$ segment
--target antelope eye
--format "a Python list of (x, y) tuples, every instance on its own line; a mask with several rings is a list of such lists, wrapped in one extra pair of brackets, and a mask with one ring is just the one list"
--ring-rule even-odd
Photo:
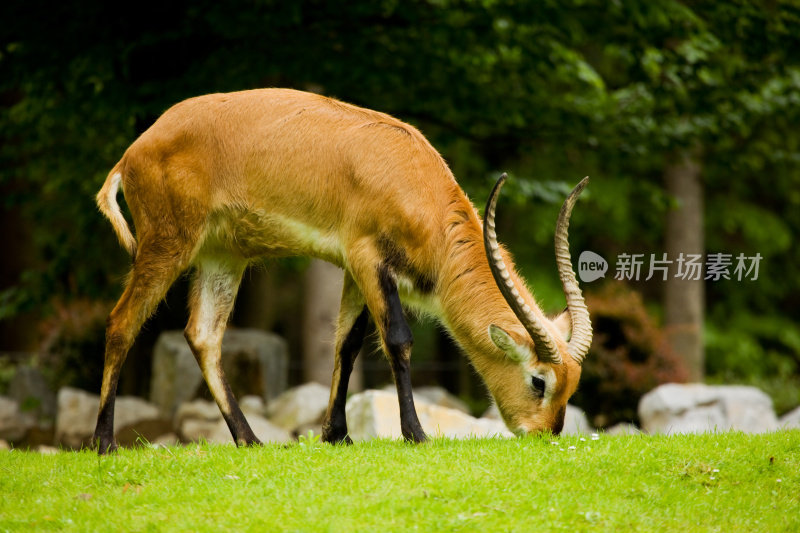
[(543, 397), (545, 392), (546, 383), (542, 378), (535, 376), (531, 376), (531, 385), (534, 391), (538, 397)]

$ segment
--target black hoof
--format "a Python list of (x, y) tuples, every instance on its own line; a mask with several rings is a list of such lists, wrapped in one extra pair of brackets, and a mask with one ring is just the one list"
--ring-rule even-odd
[(409, 431), (403, 431), (403, 435), (405, 439), (409, 442), (416, 443), (425, 443), (428, 439), (425, 433), (420, 428), (419, 430)]
[(347, 433), (340, 433), (338, 432), (334, 433), (330, 433), (323, 431), (322, 438), (322, 442), (323, 442), (335, 445), (352, 445), (353, 441)]
[(116, 452), (118, 450), (118, 446), (114, 439), (111, 440), (95, 439), (94, 442), (97, 443), (97, 447), (98, 455), (104, 455)]

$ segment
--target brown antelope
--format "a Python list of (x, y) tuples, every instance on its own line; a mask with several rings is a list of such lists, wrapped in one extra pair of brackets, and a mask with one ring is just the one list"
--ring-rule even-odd
[[(572, 269), (567, 240), (568, 218), (586, 179), (568, 195), (558, 219), (555, 239), (558, 270), (566, 294), (567, 310), (551, 321), (541, 311), (497, 240), (494, 222), (496, 202), (504, 177), (497, 182), (487, 204), (485, 224), (456, 181), (444, 160), (417, 129), (390, 116), (313, 94), (278, 88), (194, 97), (170, 108), (130, 146), (108, 176), (96, 200), (134, 261), (126, 288), (108, 319), (100, 408), (94, 438), (101, 454), (116, 448), (113, 433), (114, 403), (120, 368), (140, 328), (179, 275), (192, 266), (194, 270), (185, 335), (237, 445), (259, 443), (235, 400), (221, 367), (221, 341), (244, 269), (257, 258), (296, 255), (314, 256), (336, 264), (344, 270), (344, 284), (335, 343), (335, 367), (322, 438), (328, 442), (349, 441), (344, 409), (349, 378), (371, 315), (391, 365), (399, 399), (402, 433), (407, 440), (426, 440), (414, 407), (409, 367), (413, 339), (403, 311), (403, 304), (436, 316), (456, 340), (484, 380), (509, 428), (517, 434), (562, 428), (566, 403), (576, 388), (592, 334), (588, 312)], [(134, 239), (115, 199), (121, 186), (138, 235)]]

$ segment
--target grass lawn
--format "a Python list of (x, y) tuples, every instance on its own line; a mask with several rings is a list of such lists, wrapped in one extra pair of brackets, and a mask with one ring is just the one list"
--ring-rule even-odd
[(323, 445), (311, 439), (286, 447), (275, 445), (245, 449), (222, 445), (128, 449), (104, 458), (87, 451), (44, 455), (22, 451), (0, 451), (0, 531), (220, 531), (476, 531), (622, 531), (800, 531), (800, 431), (783, 431), (761, 435), (726, 433), (666, 437), (662, 436), (536, 437), (504, 440), (435, 440), (422, 446), (393, 441), (372, 441), (347, 447)]

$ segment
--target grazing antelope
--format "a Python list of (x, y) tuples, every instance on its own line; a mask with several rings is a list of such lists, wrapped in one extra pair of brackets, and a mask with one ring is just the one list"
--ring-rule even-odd
[[(409, 366), (413, 338), (403, 312), (403, 304), (436, 316), (457, 341), (484, 380), (509, 428), (517, 434), (562, 428), (566, 403), (576, 388), (592, 334), (588, 312), (572, 270), (567, 240), (568, 217), (586, 179), (568, 195), (558, 219), (555, 239), (558, 270), (566, 294), (567, 310), (551, 321), (542, 313), (495, 236), (495, 207), (504, 176), (496, 184), (489, 198), (484, 224), (442, 158), (417, 129), (390, 116), (314, 94), (278, 88), (194, 97), (170, 108), (130, 146), (108, 176), (96, 199), (134, 263), (125, 289), (108, 320), (100, 406), (94, 438), (101, 454), (116, 449), (113, 433), (114, 403), (120, 368), (140, 328), (179, 275), (192, 266), (194, 270), (185, 336), (237, 445), (259, 443), (234, 398), (221, 367), (221, 341), (244, 269), (257, 258), (296, 255), (315, 256), (344, 269), (344, 285), (335, 344), (335, 362), (330, 399), (323, 427), (323, 441), (349, 441), (344, 409), (349, 378), (371, 315), (391, 365), (399, 399), (402, 435), (417, 443), (426, 439), (414, 408)], [(115, 198), (121, 186), (138, 235), (134, 239)]]

